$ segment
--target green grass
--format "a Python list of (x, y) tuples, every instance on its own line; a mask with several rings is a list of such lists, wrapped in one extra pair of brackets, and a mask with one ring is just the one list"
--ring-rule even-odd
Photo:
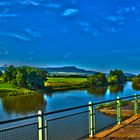
[(87, 78), (48, 78), (48, 81), (46, 82), (51, 83), (80, 83), (88, 81), (87, 80)]
[(78, 89), (87, 87), (87, 78), (68, 78), (70, 77), (66, 78), (56, 78), (58, 77), (54, 78), (50, 78), (50, 76), (47, 81), (46, 83), (45, 81), (45, 86), (49, 88), (51, 90), (63, 90), (74, 89)]
[(0, 83), (0, 97), (5, 96), (9, 96), (24, 95), (33, 94), (34, 92), (30, 90), (23, 88), (18, 88), (14, 87), (8, 83)]
[(17, 90), (10, 85), (11, 84), (6, 83), (0, 83), (0, 90)]

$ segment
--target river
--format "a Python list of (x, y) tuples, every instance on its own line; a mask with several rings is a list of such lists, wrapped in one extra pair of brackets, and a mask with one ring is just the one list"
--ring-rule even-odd
[(83, 90), (77, 90), (63, 91), (50, 93), (42, 94), (37, 94), (25, 96), (13, 96), (0, 98), (0, 121), (10, 119), (26, 116), (34, 114), (36, 114), (40, 109), (44, 111), (44, 112), (48, 112), (62, 109), (66, 108), (73, 107), (85, 104), (87, 104), (89, 101), (96, 102), (112, 99), (115, 99), (117, 96), (122, 97), (132, 95), (135, 93), (139, 93), (139, 91), (135, 91), (132, 87), (132, 83), (130, 82), (128, 82), (123, 85), (110, 86), (106, 87), (94, 88), (93, 89), (91, 88)]

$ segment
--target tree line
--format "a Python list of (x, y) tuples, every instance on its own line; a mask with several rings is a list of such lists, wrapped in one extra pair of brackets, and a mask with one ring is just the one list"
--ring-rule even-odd
[(7, 82), (14, 86), (19, 87), (25, 88), (33, 90), (37, 89), (41, 89), (44, 88), (44, 83), (47, 79), (46, 80), (47, 74), (48, 73), (42, 70), (37, 69), (37, 68), (25, 66), (17, 67), (12, 66), (14, 65), (10, 65), (5, 71), (2, 75), (1, 73), (2, 80), (3, 82)]
[[(14, 86), (18, 87), (25, 88), (33, 90), (43, 89), (45, 88), (44, 84), (47, 80), (47, 76), (48, 76), (46, 71), (32, 67), (27, 66), (15, 67), (13, 65), (9, 65), (11, 66), (7, 67), (4, 73), (0, 72), (0, 75), (3, 82), (7, 82)], [(98, 72), (90, 76), (86, 77), (87, 79), (86, 83), (83, 84), (88, 87), (89, 86), (105, 86), (111, 84), (120, 84), (124, 83), (127, 79), (127, 78), (123, 72), (122, 70), (111, 70), (109, 74), (105, 74), (100, 72)], [(137, 86), (136, 85), (140, 87), (140, 74), (134, 78), (133, 77), (133, 81), (132, 79), (133, 86)]]
[(124, 73), (122, 72), (124, 71), (118, 70), (111, 70), (108, 76), (107, 76), (103, 73), (97, 72), (99, 73), (96, 73), (93, 75), (89, 77), (88, 76), (88, 81), (90, 85), (100, 86), (104, 86), (110, 84), (121, 84), (125, 82), (126, 81), (126, 77)]

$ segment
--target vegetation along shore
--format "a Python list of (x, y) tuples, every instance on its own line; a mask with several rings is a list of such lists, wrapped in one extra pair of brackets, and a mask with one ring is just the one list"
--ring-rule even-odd
[(49, 74), (45, 69), (41, 69), (27, 66), (15, 67), (12, 65), (8, 66), (2, 73), (0, 70), (0, 96), (4, 96), (8, 95), (9, 96), (27, 94), (31, 94), (41, 92), (50, 92), (62, 90), (79, 89), (87, 88), (92, 87), (105, 86), (118, 84), (122, 84), (128, 80), (132, 80), (134, 88), (140, 85), (140, 77), (139, 75), (133, 78), (125, 76), (125, 74), (120, 70), (111, 70), (109, 74), (107, 74), (99, 72), (94, 72), (94, 74), (86, 75), (81, 74), (77, 75), (66, 75), (62, 74), (56, 75)]

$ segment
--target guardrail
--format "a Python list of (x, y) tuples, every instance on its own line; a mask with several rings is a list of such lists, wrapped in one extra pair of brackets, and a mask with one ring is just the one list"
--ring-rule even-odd
[[(117, 97), (117, 99), (115, 99), (99, 102), (94, 103), (90, 102), (88, 104), (81, 106), (59, 110), (51, 112), (45, 113), (38, 111), (38, 114), (36, 115), (10, 120), (0, 122), (0, 140), (16, 140), (20, 139), (20, 140), (24, 139), (29, 140), (33, 139), (36, 140), (56, 140), (54, 139), (61, 140), (69, 140), (84, 139), (90, 137), (94, 137), (95, 134), (113, 125), (117, 124), (121, 124), (122, 121), (132, 116), (133, 115), (138, 115), (139, 111), (138, 100), (139, 95), (134, 94), (134, 96), (130, 96), (121, 98)], [(110, 124), (109, 120), (103, 127), (100, 122), (104, 122), (104, 120), (99, 120), (99, 118), (103, 119), (102, 115), (101, 117), (102, 112), (106, 114), (108, 114), (109, 113), (105, 111), (109, 111), (114, 113), (113, 116), (114, 121)], [(99, 106), (104, 105), (100, 108)], [(129, 106), (129, 108), (126, 107)], [(107, 103), (112, 103), (110, 104)]]

